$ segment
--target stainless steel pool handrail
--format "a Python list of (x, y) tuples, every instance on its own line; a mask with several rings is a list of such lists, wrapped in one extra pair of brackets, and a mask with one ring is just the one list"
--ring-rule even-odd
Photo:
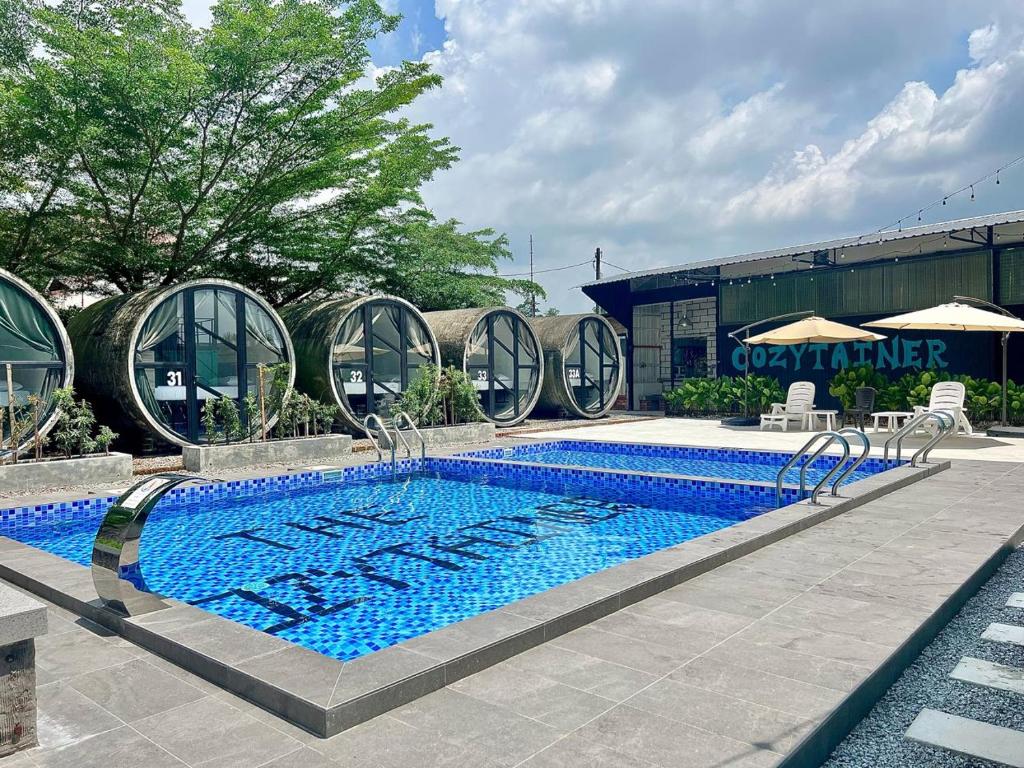
[(938, 410), (932, 412), (941, 419), (944, 423), (940, 425), (933, 437), (913, 455), (910, 462), (912, 467), (916, 467), (919, 457), (923, 463), (926, 463), (928, 455), (932, 449), (957, 429), (957, 423), (955, 417), (946, 411)]
[(382, 419), (376, 414), (369, 414), (362, 420), (364, 431), (371, 443), (377, 451), (379, 461), (383, 460), (383, 454), (377, 440), (374, 436), (370, 428), (370, 424), (375, 422), (377, 426), (377, 434), (386, 436), (389, 444), (393, 472), (396, 471), (396, 441), (388, 431)]
[(863, 449), (861, 455), (845, 470), (838, 476), (833, 484), (830, 495), (834, 497), (839, 496), (838, 491), (841, 484), (860, 466), (866, 461), (870, 453), (871, 446), (870, 439), (864, 431), (851, 427), (847, 427), (837, 431), (841, 434), (852, 435), (860, 438), (863, 444)]
[(400, 420), (404, 419), (405, 423), (412, 431), (420, 442), (421, 452), (421, 459), (425, 459), (427, 446), (423, 435), (417, 427), (409, 414), (403, 411), (398, 411), (393, 420), (396, 432), (402, 440), (407, 452), (407, 456), (411, 457), (411, 451), (407, 442), (402, 435), (400, 424)]
[[(782, 489), (785, 476), (794, 466), (799, 459), (805, 454), (814, 443), (826, 436), (830, 438), (824, 447), (828, 447), (838, 436), (846, 445), (847, 457), (849, 453), (849, 446), (846, 440), (833, 431), (815, 433), (793, 456), (782, 468), (777, 475), (776, 480), (776, 503), (781, 506), (782, 500)], [(805, 473), (802, 468), (800, 489), (801, 495), (806, 491), (805, 480)]]
[(204, 478), (174, 473), (161, 473), (137, 482), (121, 495), (107, 511), (94, 539), (91, 561), (91, 571), (95, 589), (104, 607), (124, 616), (134, 616), (170, 607), (160, 596), (148, 590), (142, 573), (140, 561), (140, 541), (143, 529), (152, 510), (167, 493), (177, 486), (190, 481), (207, 482)]
[(948, 415), (939, 411), (926, 411), (910, 419), (887, 439), (883, 446), (883, 462), (888, 466), (889, 456), (889, 448), (892, 443), (896, 443), (895, 461), (898, 465), (901, 459), (901, 451), (903, 439), (914, 432), (920, 426), (929, 420), (934, 419), (939, 422), (940, 432), (948, 422)]
[(800, 492), (802, 496), (806, 491), (806, 474), (811, 464), (829, 447), (835, 442), (839, 442), (843, 450), (842, 458), (832, 467), (812, 490), (810, 498), (812, 504), (816, 504), (817, 495), (833, 476), (839, 471), (850, 455), (850, 446), (845, 437), (838, 432), (832, 431), (819, 433), (830, 437), (806, 459), (800, 470)]

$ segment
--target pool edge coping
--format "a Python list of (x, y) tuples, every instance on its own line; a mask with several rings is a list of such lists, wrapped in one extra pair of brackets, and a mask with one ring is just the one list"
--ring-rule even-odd
[[(177, 601), (166, 600), (178, 614), (192, 615), (191, 622), (157, 621), (170, 616), (162, 611), (125, 620), (98, 606), (89, 569), (12, 539), (0, 537), (0, 577), (100, 625), (195, 674), (250, 701), (324, 739), (488, 667), (884, 495), (949, 468), (949, 460), (918, 467), (900, 466), (848, 485), (847, 496), (812, 507), (807, 501), (790, 504), (706, 535), (639, 557), (345, 663)], [(235, 635), (238, 643), (226, 642), (227, 650), (249, 643), (255, 653), (237, 658), (221, 646), (174, 637), (202, 622), (206, 639)], [(290, 668), (252, 669), (282, 653), (287, 655)], [(325, 699), (321, 681), (336, 671), (333, 688)], [(439, 644), (455, 649), (442, 653), (433, 647)], [(344, 676), (340, 701), (337, 690)]]

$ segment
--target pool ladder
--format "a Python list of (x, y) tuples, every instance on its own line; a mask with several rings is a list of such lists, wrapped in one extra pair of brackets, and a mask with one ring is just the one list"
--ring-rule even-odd
[(930, 420), (935, 420), (937, 424), (936, 434), (914, 453), (911, 459), (911, 466), (916, 468), (919, 458), (922, 463), (927, 461), (928, 454), (944, 439), (957, 430), (957, 419), (950, 413), (940, 410), (926, 411), (910, 419), (898, 430), (885, 441), (883, 453), (883, 464), (888, 467), (890, 444), (895, 443), (895, 462), (899, 465), (903, 439), (914, 432)]
[[(378, 457), (378, 461), (382, 461), (384, 456), (378, 437), (379, 435), (387, 438), (387, 446), (390, 452), (390, 460), (393, 475), (397, 475), (396, 440), (388, 431), (387, 427), (383, 420), (376, 414), (368, 414), (362, 421), (364, 433), (376, 451)], [(376, 425), (376, 437), (371, 427), (372, 425)]]
[[(800, 467), (800, 497), (805, 496), (807, 485), (807, 471), (812, 463), (819, 457), (834, 443), (839, 443), (843, 450), (843, 455), (839, 460), (814, 487), (810, 495), (811, 504), (817, 504), (818, 495), (833, 477), (837, 475), (830, 492), (830, 496), (837, 496), (841, 485), (868, 457), (871, 445), (868, 436), (861, 430), (853, 428), (844, 428), (838, 431), (826, 431), (815, 434), (793, 456), (778, 473), (776, 480), (776, 503), (781, 507), (783, 498), (783, 485), (785, 476), (808, 451), (817, 443), (821, 443)], [(850, 445), (846, 436), (857, 437), (861, 442), (863, 447), (860, 455), (844, 470), (843, 468), (850, 455)]]
[(388, 430), (388, 425), (376, 414), (369, 414), (362, 420), (364, 433), (377, 453), (378, 461), (383, 461), (384, 454), (378, 438), (382, 436), (386, 437), (393, 475), (397, 475), (397, 450), (399, 442), (404, 447), (407, 459), (412, 457), (412, 449), (401, 427), (402, 421), (420, 442), (420, 459), (426, 459), (426, 440), (410, 416), (405, 411), (399, 411), (391, 421), (391, 428), (394, 432)]

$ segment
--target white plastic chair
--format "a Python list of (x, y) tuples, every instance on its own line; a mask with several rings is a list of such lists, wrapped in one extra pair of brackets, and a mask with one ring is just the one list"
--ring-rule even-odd
[(914, 411), (915, 416), (930, 411), (941, 411), (949, 414), (956, 422), (958, 431), (962, 431), (969, 435), (973, 433), (973, 428), (964, 411), (964, 404), (966, 393), (964, 384), (957, 382), (939, 382), (933, 385), (928, 406), (915, 406)]
[(802, 427), (807, 412), (814, 408), (815, 385), (811, 382), (801, 381), (790, 385), (785, 403), (773, 403), (771, 412), (760, 416), (760, 429), (764, 430), (768, 426), (781, 426), (782, 431), (788, 431), (788, 425), (792, 420)]

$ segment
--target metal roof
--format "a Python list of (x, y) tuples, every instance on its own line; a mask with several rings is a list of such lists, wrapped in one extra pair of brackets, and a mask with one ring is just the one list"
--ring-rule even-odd
[(627, 272), (617, 275), (583, 283), (580, 287), (608, 284), (641, 277), (661, 275), (681, 271), (686, 271), (798, 255), (836, 248), (862, 246), (923, 236), (961, 231), (973, 228), (1024, 222), (1024, 210), (1017, 210), (894, 230), (890, 230), (820, 242), (694, 262), (646, 270)]

